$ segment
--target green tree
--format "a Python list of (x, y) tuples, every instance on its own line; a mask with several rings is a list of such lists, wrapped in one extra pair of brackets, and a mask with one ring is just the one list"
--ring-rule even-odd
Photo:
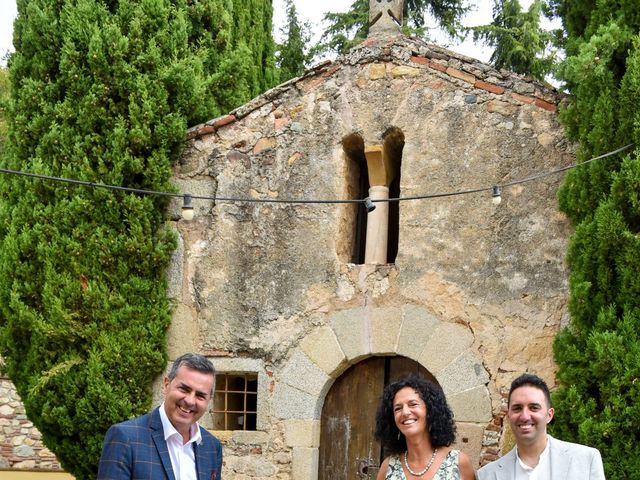
[[(18, 16), (13, 27), (16, 52), (8, 59), (12, 94), (7, 110), (7, 151), (0, 159), (3, 168), (140, 189), (170, 191), (171, 168), (181, 151), (187, 126), (223, 113), (270, 85), (274, 80), (271, 1), (177, 0), (17, 0)], [(16, 386), (30, 418), (42, 434), (44, 443), (55, 453), (65, 469), (80, 479), (94, 478), (104, 433), (110, 424), (143, 413), (150, 407), (152, 381), (166, 366), (165, 334), (170, 321), (170, 305), (166, 295), (165, 270), (176, 240), (165, 224), (166, 198), (34, 179), (3, 174), (0, 178), (0, 351), (6, 371)]]
[(472, 28), (475, 41), (482, 40), (488, 45), (494, 48), (490, 61), (498, 68), (506, 69), (542, 80), (547, 74), (551, 73), (555, 65), (555, 55), (552, 47), (556, 41), (558, 33), (543, 30), (540, 24), (546, 5), (542, 0), (535, 0), (526, 12), (522, 11), (519, 0), (497, 0), (494, 4), (493, 15), (494, 19), (491, 24)]
[(560, 111), (568, 136), (579, 143), (578, 161), (585, 160), (628, 144), (636, 145), (622, 153), (569, 171), (559, 194), (560, 205), (575, 226), (567, 258), (571, 269), (569, 306), (572, 324), (557, 336), (553, 347), (558, 367), (559, 390), (554, 395), (556, 410), (553, 431), (561, 437), (598, 447), (603, 454), (607, 479), (640, 478), (640, 422), (640, 280), (640, 148), (640, 111), (637, 106), (640, 90), (640, 11), (635, 2), (556, 1), (552, 6), (562, 18), (566, 35), (563, 40), (568, 56), (558, 72), (571, 93), (568, 105)]
[[(403, 8), (403, 31), (408, 34), (412, 33), (428, 39), (428, 32), (425, 27), (425, 14), (430, 14), (443, 29), (452, 37), (462, 37), (464, 30), (460, 22), (461, 18), (469, 9), (463, 0), (405, 0)], [(348, 11), (337, 13), (327, 13), (323, 19), (329, 22), (329, 26), (323, 35), (320, 42), (314, 49), (318, 52), (332, 52), (341, 53), (362, 42), (368, 36), (369, 10), (369, 0), (354, 0)]]
[(0, 158), (4, 153), (4, 145), (6, 141), (7, 134), (6, 129), (6, 112), (5, 114), (6, 106), (10, 98), (10, 83), (7, 69), (3, 67), (0, 67)]
[(285, 41), (277, 46), (277, 64), (279, 69), (280, 81), (282, 82), (301, 75), (311, 60), (313, 56), (308, 46), (311, 38), (310, 32), (311, 28), (307, 23), (301, 24), (298, 18), (295, 5), (292, 0), (286, 0), (286, 10), (287, 22), (282, 31)]
[(275, 63), (275, 43), (272, 36), (272, 18), (273, 12), (270, 0), (192, 0), (185, 1), (189, 27), (189, 43), (197, 47), (200, 55), (204, 56), (203, 63), (204, 70), (211, 76), (208, 95), (214, 103), (213, 115), (221, 115), (244, 103), (277, 84), (277, 73)]

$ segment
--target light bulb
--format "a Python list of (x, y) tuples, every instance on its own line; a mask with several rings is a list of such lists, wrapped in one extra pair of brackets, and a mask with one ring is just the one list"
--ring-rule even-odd
[(182, 214), (182, 218), (187, 221), (193, 220), (194, 216), (194, 208), (192, 202), (192, 198), (191, 194), (184, 194), (183, 199)]
[(499, 186), (494, 186), (492, 192), (492, 203), (496, 205), (500, 204), (501, 202), (501, 187)]

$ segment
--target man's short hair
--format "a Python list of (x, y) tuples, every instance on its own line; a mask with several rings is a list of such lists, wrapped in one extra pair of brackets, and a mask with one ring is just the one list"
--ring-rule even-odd
[(545, 381), (541, 378), (533, 374), (525, 373), (516, 378), (511, 384), (508, 396), (508, 405), (510, 405), (512, 392), (518, 388), (524, 386), (529, 386), (540, 389), (544, 393), (548, 408), (551, 408), (551, 397), (549, 389)]
[(215, 377), (215, 369), (212, 363), (207, 358), (200, 354), (194, 353), (186, 353), (175, 359), (175, 360), (167, 376), (170, 382), (176, 377), (178, 369), (182, 366), (184, 366), (192, 370), (211, 375)]

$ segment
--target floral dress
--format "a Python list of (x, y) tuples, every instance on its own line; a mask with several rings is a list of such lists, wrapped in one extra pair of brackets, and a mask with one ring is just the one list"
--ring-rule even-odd
[[(433, 480), (460, 480), (459, 463), (459, 450), (450, 450), (434, 475)], [(390, 458), (385, 480), (407, 480), (402, 467), (401, 457), (398, 455), (393, 455)]]

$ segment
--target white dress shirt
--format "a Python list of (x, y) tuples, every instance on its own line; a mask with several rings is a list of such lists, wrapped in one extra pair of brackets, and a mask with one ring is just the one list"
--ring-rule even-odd
[(517, 459), (515, 467), (515, 480), (551, 480), (551, 463), (549, 459), (549, 442), (547, 438), (547, 443), (544, 450), (541, 454), (537, 466), (532, 467), (524, 463), (521, 459), (518, 453), (517, 446), (516, 449), (516, 457)]
[(159, 409), (161, 419), (163, 427), (165, 441), (166, 441), (173, 470), (176, 480), (197, 480), (197, 476), (195, 460), (195, 453), (193, 447), (193, 442), (200, 444), (202, 439), (198, 422), (191, 426), (190, 437), (189, 441), (183, 444), (183, 440), (182, 436), (175, 428), (168, 419), (163, 402)]

